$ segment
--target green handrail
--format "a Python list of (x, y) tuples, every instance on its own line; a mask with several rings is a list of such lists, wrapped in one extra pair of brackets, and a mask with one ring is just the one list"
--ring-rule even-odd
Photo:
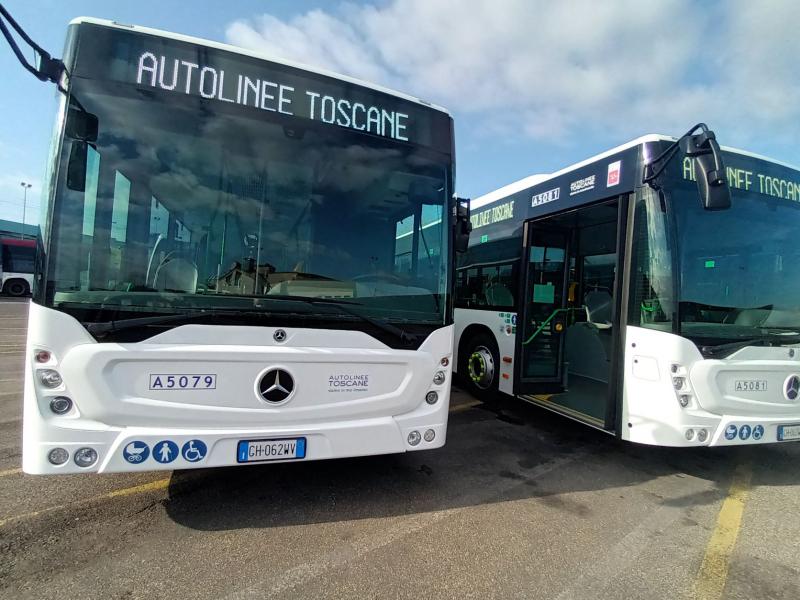
[(523, 345), (527, 345), (552, 321), (555, 316), (561, 312), (568, 312), (572, 310), (576, 310), (576, 308), (570, 307), (565, 308), (560, 308), (555, 310), (538, 328), (527, 340), (523, 342)]

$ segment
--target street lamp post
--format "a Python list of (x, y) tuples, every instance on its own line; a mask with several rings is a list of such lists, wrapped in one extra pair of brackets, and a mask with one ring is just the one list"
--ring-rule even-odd
[(32, 186), (32, 184), (24, 182), (24, 181), (19, 183), (23, 189), (23, 213), (21, 230), (20, 235), (20, 239), (24, 239), (24, 231), (26, 215), (27, 192)]

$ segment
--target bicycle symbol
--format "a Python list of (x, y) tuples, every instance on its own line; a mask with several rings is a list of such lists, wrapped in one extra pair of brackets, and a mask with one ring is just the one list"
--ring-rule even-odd
[(207, 450), (206, 444), (200, 440), (194, 439), (184, 443), (181, 453), (183, 457), (186, 461), (194, 463), (202, 460), (206, 456)]
[(132, 464), (137, 464), (141, 463), (147, 459), (149, 455), (149, 447), (144, 442), (138, 441), (132, 441), (125, 446), (123, 450), (123, 456), (126, 461)]

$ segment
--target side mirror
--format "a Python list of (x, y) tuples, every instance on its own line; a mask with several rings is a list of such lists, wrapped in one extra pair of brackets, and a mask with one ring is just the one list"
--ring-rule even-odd
[(70, 108), (65, 127), (65, 135), (70, 138), (87, 142), (97, 142), (99, 127), (99, 121), (97, 116), (84, 110), (80, 110), (75, 108)]
[(470, 217), (469, 199), (456, 198), (455, 209), (455, 221), (454, 244), (454, 248), (457, 253), (463, 253), (467, 251), (468, 247), (470, 234), (472, 230), (472, 225)]
[(699, 194), (705, 210), (722, 210), (730, 208), (731, 204), (730, 190), (728, 186), (725, 167), (723, 163), (721, 152), (713, 131), (706, 131), (700, 134), (684, 138), (681, 145), (686, 156), (694, 158), (696, 162), (696, 180)]

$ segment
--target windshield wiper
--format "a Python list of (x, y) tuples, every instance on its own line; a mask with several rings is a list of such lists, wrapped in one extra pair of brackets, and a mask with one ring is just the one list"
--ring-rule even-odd
[(199, 318), (224, 315), (230, 315), (239, 316), (243, 313), (239, 311), (229, 311), (203, 310), (194, 312), (131, 318), (101, 322), (84, 322), (83, 324), (90, 333), (96, 335), (101, 335), (126, 329), (157, 324), (186, 321), (190, 321)]
[(708, 357), (727, 356), (740, 349), (750, 346), (782, 346), (788, 344), (796, 344), (800, 343), (800, 333), (796, 332), (788, 332), (784, 334), (773, 334), (726, 343), (715, 345), (705, 345), (700, 347), (701, 354)]
[(313, 305), (331, 306), (346, 314), (356, 317), (396, 337), (403, 343), (411, 345), (417, 341), (418, 336), (410, 333), (382, 319), (377, 319), (363, 314), (348, 307), (354, 305), (361, 305), (361, 303), (340, 299), (302, 296), (280, 295), (270, 295), (265, 298), (271, 300), (273, 299), (291, 301), (297, 301)]
[[(132, 328), (169, 323), (191, 322), (197, 319), (212, 317), (262, 317), (273, 316), (273, 313), (256, 310), (201, 310), (192, 312), (173, 314), (130, 318), (100, 322), (88, 322), (83, 324), (90, 333), (97, 336)], [(418, 337), (388, 322), (361, 314), (355, 310), (348, 308), (349, 305), (358, 305), (359, 303), (346, 300), (299, 296), (274, 295), (258, 299), (263, 300), (291, 301), (311, 305), (321, 305), (333, 307), (344, 313), (358, 318), (396, 337), (406, 344), (413, 344)]]

